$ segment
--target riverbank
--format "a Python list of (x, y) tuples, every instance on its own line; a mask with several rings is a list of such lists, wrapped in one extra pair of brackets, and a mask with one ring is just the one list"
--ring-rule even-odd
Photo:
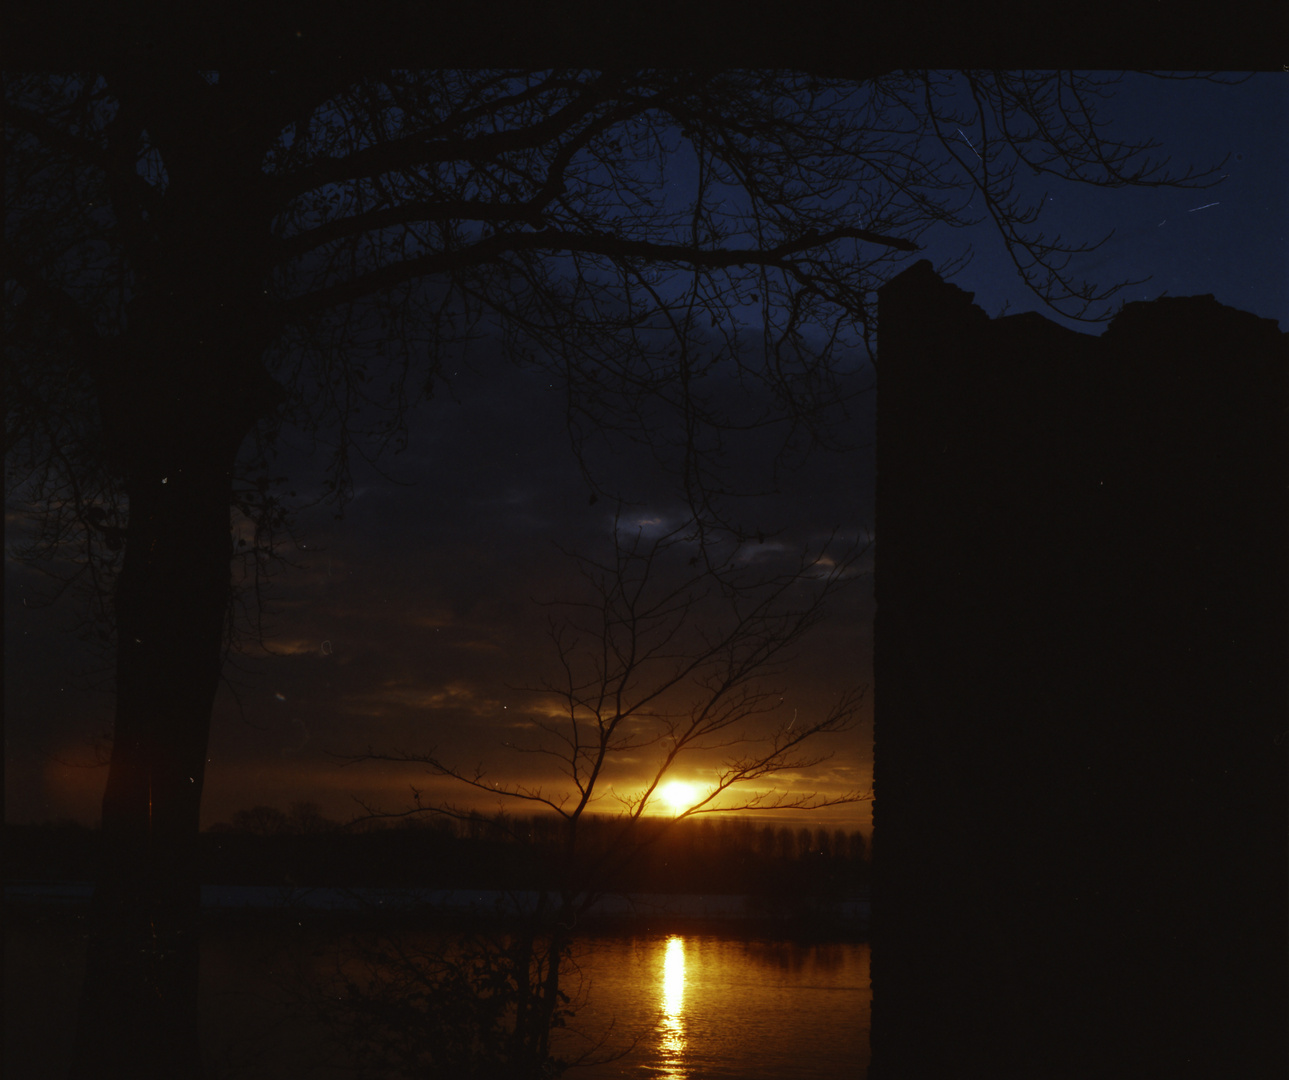
[[(735, 930), (740, 934), (825, 937), (862, 940), (867, 934), (871, 904), (865, 899), (786, 898), (739, 894), (689, 894), (637, 893), (604, 895), (578, 922), (581, 929), (704, 931)], [(540, 895), (532, 891), (359, 887), (355, 888), (222, 885), (202, 885), (202, 908), (207, 917), (233, 920), (240, 917), (307, 914), (314, 919), (364, 920), (379, 917), (440, 921), (502, 921), (536, 911)], [(5, 883), (5, 905), (73, 911), (87, 910), (94, 886), (89, 882), (28, 880)]]

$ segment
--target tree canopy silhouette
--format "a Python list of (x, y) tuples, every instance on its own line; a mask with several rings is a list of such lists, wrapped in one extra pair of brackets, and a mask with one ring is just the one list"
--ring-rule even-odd
[[(733, 425), (795, 447), (823, 439), (871, 325), (871, 295), (930, 228), (993, 219), (1029, 286), (1068, 315), (1093, 318), (1111, 294), (1068, 277), (1067, 256), (1090, 246), (1045, 237), (1016, 177), (1026, 171), (1107, 186), (1209, 183), (1210, 174), (1173, 176), (1146, 155), (1151, 145), (1108, 140), (1093, 108), (1108, 91), (1100, 80), (1068, 74), (880, 72), (863, 81), (753, 71), (375, 70), (310, 64), (287, 51), (276, 68), (204, 71), (174, 62), (109, 64), (73, 74), (16, 74), (6, 79), (6, 463), (12, 504), (32, 522), (25, 553), (87, 588), (115, 656), (116, 716), (102, 820), (104, 845), (75, 1072), (197, 1076), (197, 883), (193, 861), (212, 705), (230, 635), (234, 562), (254, 581), (286, 520), (287, 493), (272, 473), (276, 432), (289, 423), (331, 441), (328, 494), (344, 504), (353, 457), (405, 444), (409, 411), (480, 338), (496, 339), (515, 363), (546, 369), (566, 392), (572, 446), (607, 428), (657, 449), (704, 527), (738, 525), (728, 497), (739, 490), (720, 435)], [(731, 416), (718, 388), (733, 375), (762, 388), (758, 413)], [(255, 521), (257, 542), (238, 550), (229, 531), (231, 511)], [(591, 494), (616, 492), (582, 455)]]

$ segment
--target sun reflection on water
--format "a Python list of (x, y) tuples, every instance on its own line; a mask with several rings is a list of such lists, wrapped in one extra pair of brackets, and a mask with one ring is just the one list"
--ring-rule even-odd
[(683, 1020), (683, 1004), (685, 981), (685, 959), (683, 937), (673, 936), (667, 940), (663, 968), (661, 1036), (660, 1049), (664, 1071), (661, 1076), (666, 1080), (685, 1080), (686, 1074), (683, 1059), (686, 1042)]

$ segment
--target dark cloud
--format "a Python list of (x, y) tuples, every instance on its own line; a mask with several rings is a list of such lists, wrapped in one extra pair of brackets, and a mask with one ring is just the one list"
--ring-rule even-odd
[[(580, 580), (562, 548), (603, 554), (612, 536), (615, 511), (602, 500), (593, 504), (567, 440), (563, 402), (539, 377), (499, 363), (453, 380), (452, 391), (417, 411), (408, 449), (388, 463), (392, 484), (366, 468), (355, 475), (355, 496), (339, 522), (323, 507), (300, 515), (301, 569), (288, 573), (275, 590), (266, 654), (246, 658), (241, 718), (226, 697), (217, 710), (207, 791), (207, 816), (213, 821), (254, 800), (283, 804), (307, 796), (342, 815), (348, 793), (395, 808), (407, 805), (409, 782), (447, 797), (469, 794), (428, 783), (413, 770), (373, 765), (344, 769), (329, 755), (367, 749), (434, 751), (469, 768), (484, 762), (498, 779), (550, 785), (561, 779), (549, 760), (510, 749), (541, 733), (533, 724), (550, 705), (525, 688), (539, 684), (556, 658), (547, 636), (548, 601), (570, 597)], [(787, 479), (781, 495), (753, 507), (782, 532), (749, 552), (749, 560), (781, 557), (822, 541), (837, 526), (854, 536), (871, 521), (871, 439), (852, 431), (870, 449), (838, 457), (821, 453)], [(797, 677), (789, 679), (804, 714), (867, 673), (866, 591), (862, 583), (840, 607)], [(681, 520), (682, 508), (646, 456), (596, 461), (632, 501), (622, 522), (650, 534)], [(867, 733), (839, 739), (837, 756), (817, 778), (830, 791), (867, 773)], [(624, 761), (607, 779), (625, 791), (648, 762)], [(871, 409), (854, 423), (871, 425)]]

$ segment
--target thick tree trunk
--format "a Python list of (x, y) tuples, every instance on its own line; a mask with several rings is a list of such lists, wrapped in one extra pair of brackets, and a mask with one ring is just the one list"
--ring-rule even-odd
[[(197, 860), (200, 809), (212, 709), (221, 668), (230, 595), (232, 473), (239, 448), (255, 420), (279, 400), (276, 387), (255, 361), (253, 346), (236, 355), (200, 356), (188, 367), (146, 365), (150, 379), (124, 377), (100, 387), (105, 413), (117, 409), (110, 441), (123, 461), (129, 505), (126, 549), (114, 603), (118, 640), (114, 741), (102, 811), (102, 851), (91, 910), (88, 960), (71, 1076), (75, 1079), (130, 1076), (184, 1080), (202, 1075), (198, 1030), (198, 982), (200, 894)], [(134, 386), (132, 405), (122, 405)]]
[(142, 1070), (174, 1078), (199, 1076), (197, 997), (199, 888), (196, 843), (211, 712), (219, 674), (229, 594), (231, 461), (171, 461), (162, 474), (138, 478), (130, 486), (129, 540), (116, 598), (118, 638), (116, 728), (102, 817), (102, 859), (92, 908), (90, 949), (73, 1076), (142, 1076)]
[[(88, 361), (96, 383), (106, 454), (124, 480), (130, 506), (125, 555), (114, 604), (118, 642), (114, 743), (103, 806), (101, 862), (92, 906), (90, 946), (72, 1076), (186, 1079), (200, 1075), (197, 998), (200, 891), (196, 862), (199, 816), (212, 707), (220, 671), (230, 595), (230, 502), (232, 474), (240, 446), (256, 421), (279, 405), (284, 395), (263, 367), (264, 352), (278, 332), (263, 290), (274, 215), (282, 210), (263, 165), (281, 130), (317, 94), (264, 73), (225, 72), (214, 83), (187, 67), (125, 65), (107, 75), (119, 109), (107, 129), (108, 192), (132, 273), (121, 332)], [(160, 157), (165, 177), (144, 200), (138, 187), (138, 155), (146, 144)]]

